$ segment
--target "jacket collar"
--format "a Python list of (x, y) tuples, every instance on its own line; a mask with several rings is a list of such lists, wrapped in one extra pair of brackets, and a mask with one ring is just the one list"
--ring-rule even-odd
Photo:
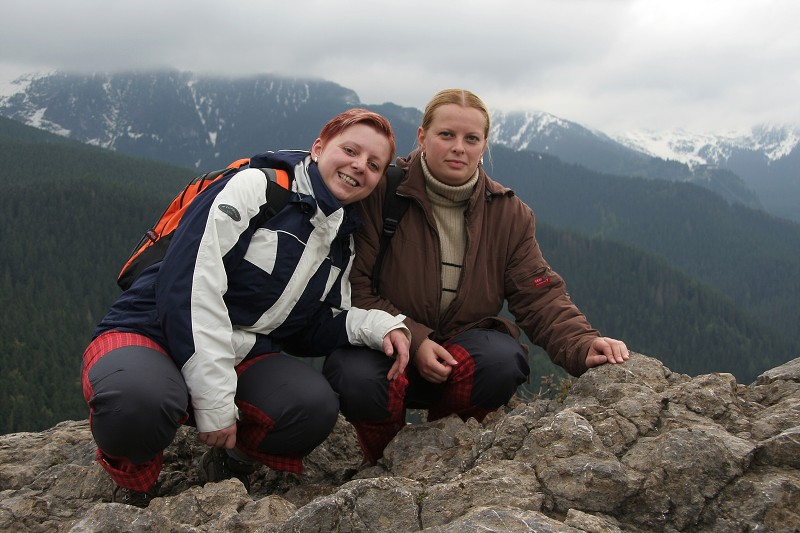
[[(425, 189), (425, 182), (421, 162), (421, 155), (418, 149), (413, 151), (405, 158), (397, 158), (397, 165), (405, 170), (407, 174), (405, 179), (399, 185), (397, 191), (400, 195), (413, 197), (427, 204), (427, 195)], [(513, 190), (495, 181), (488, 176), (481, 165), (479, 169), (479, 175), (475, 188), (468, 205), (473, 206), (482, 196), (490, 201), (493, 196), (514, 196), (515, 194)]]
[(302, 150), (281, 150), (279, 151), (270, 151), (255, 155), (251, 159), (251, 166), (283, 169), (295, 176), (297, 167), (302, 165), (302, 172), (306, 176), (311, 187), (311, 195), (313, 199), (308, 198), (306, 202), (316, 209), (320, 209), (326, 217), (331, 215), (341, 208), (344, 212), (344, 221), (339, 233), (352, 233), (361, 223), (354, 204), (344, 206), (333, 195), (325, 184), (316, 164), (311, 161), (310, 152)]

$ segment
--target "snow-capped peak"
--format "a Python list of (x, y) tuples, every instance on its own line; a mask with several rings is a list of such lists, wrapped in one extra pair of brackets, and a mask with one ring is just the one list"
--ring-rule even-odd
[(743, 150), (760, 152), (771, 162), (788, 155), (800, 142), (800, 128), (792, 126), (761, 125), (753, 128), (749, 131), (734, 131), (718, 134), (710, 134), (684, 131), (680, 129), (662, 132), (655, 132), (647, 130), (632, 131), (614, 137), (616, 141), (628, 147), (662, 159), (678, 161), (693, 166), (711, 164), (715, 165), (728, 159), (734, 150)]
[(524, 150), (529, 148), (533, 138), (551, 135), (554, 131), (570, 129), (571, 123), (548, 113), (540, 111), (516, 112), (511, 113), (494, 110), (491, 113), (491, 126), (489, 136), (491, 140), (518, 150)]
[(10, 96), (21, 93), (25, 93), (33, 81), (40, 78), (44, 78), (53, 74), (53, 72), (46, 72), (44, 73), (28, 73), (11, 77), (0, 76), (0, 98)]

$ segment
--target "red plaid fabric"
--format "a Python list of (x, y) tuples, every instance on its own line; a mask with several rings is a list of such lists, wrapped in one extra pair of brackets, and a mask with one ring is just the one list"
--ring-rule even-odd
[(147, 462), (137, 465), (133, 464), (127, 458), (118, 458), (110, 456), (98, 448), (97, 451), (97, 461), (106, 471), (115, 483), (122, 487), (136, 491), (145, 492), (155, 484), (163, 467), (163, 452), (159, 452), (154, 458)]
[(160, 352), (168, 356), (165, 350), (158, 344), (149, 338), (139, 334), (112, 330), (103, 333), (94, 339), (86, 349), (83, 356), (82, 379), (82, 385), (84, 397), (87, 403), (88, 403), (93, 395), (93, 391), (88, 378), (88, 374), (93, 365), (106, 354), (115, 349), (127, 346), (140, 346), (147, 347)]
[(453, 344), (443, 346), (454, 358), (458, 363), (453, 369), (446, 383), (440, 402), (429, 409), (428, 420), (433, 421), (447, 416), (454, 413), (459, 415), (465, 421), (471, 417), (481, 421), (493, 410), (471, 405), (471, 398), (473, 385), (475, 365), (474, 359), (463, 347)]
[(405, 397), (409, 379), (404, 374), (389, 382), (387, 409), (390, 413), (389, 419), (377, 422), (366, 422), (352, 423), (356, 431), (359, 443), (366, 459), (374, 465), (383, 454), (384, 449), (405, 424), (406, 411), (405, 406)]
[(260, 355), (244, 360), (239, 364), (235, 368), (237, 376), (241, 376), (242, 373), (255, 363), (268, 356), (275, 355), (275, 353), (268, 353)]
[(259, 451), (258, 447), (269, 430), (273, 428), (274, 422), (260, 410), (249, 404), (237, 400), (236, 403), (239, 409), (241, 419), (237, 422), (237, 447), (248, 455), (274, 470), (286, 471), (297, 474), (302, 474), (304, 467), (301, 455), (273, 455)]
[[(471, 417), (481, 421), (493, 410), (471, 405), (471, 399), (475, 366), (474, 359), (463, 347), (454, 344), (443, 345), (459, 363), (453, 369), (446, 383), (439, 403), (429, 409), (428, 420), (433, 421), (455, 413), (465, 421)], [(367, 460), (374, 465), (383, 454), (384, 449), (405, 424), (405, 407), (404, 403), (408, 382), (405, 375), (390, 383), (387, 409), (390, 413), (390, 417), (384, 421), (354, 423), (360, 445)]]

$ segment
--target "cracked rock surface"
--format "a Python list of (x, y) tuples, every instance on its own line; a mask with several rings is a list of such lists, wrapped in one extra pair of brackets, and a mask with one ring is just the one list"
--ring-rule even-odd
[(694, 377), (673, 373), (654, 358), (635, 353), (626, 364), (598, 366), (575, 380), (564, 398), (535, 400), (496, 411), (481, 423), (453, 418), (407, 425), (390, 444), (378, 466), (364, 465), (352, 427), (341, 417), (330, 437), (305, 460), (306, 471), (300, 476), (258, 469), (249, 496), (237, 479), (199, 486), (195, 465), (206, 448), (196, 440), (194, 428), (183, 427), (166, 453), (160, 495), (145, 510), (109, 502), (112, 483), (94, 460), (95, 451), (87, 421), (66, 421), (44, 432), (0, 435), (0, 531), (18, 532), (329, 532), (394, 531), (460, 532), (484, 531), (513, 532), (665, 532), (800, 531), (800, 358), (764, 373), (751, 385), (738, 384), (730, 374), (711, 374)]

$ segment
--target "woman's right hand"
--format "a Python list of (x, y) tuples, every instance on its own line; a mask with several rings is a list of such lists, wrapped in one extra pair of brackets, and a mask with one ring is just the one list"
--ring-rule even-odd
[(389, 357), (394, 357), (395, 361), (387, 375), (388, 380), (391, 381), (403, 374), (409, 360), (409, 355), (410, 341), (404, 332), (398, 328), (389, 332), (384, 338), (383, 345), (385, 354)]
[(208, 432), (200, 432), (198, 435), (198, 440), (210, 446), (230, 449), (234, 448), (236, 444), (237, 425), (235, 421), (231, 426), (216, 431)]
[(444, 383), (448, 378), (454, 366), (459, 364), (446, 349), (437, 343), (429, 339), (425, 339), (418, 348), (414, 357), (414, 362), (418, 371), (423, 378), (433, 383)]

